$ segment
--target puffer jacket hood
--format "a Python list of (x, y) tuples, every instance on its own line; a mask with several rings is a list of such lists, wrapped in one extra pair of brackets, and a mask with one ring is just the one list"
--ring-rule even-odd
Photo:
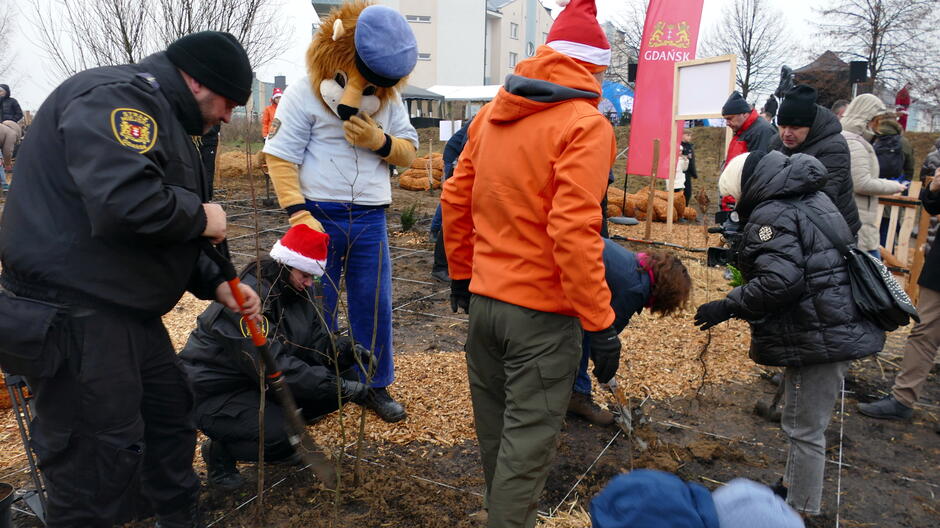
[(518, 120), (571, 99), (584, 99), (596, 106), (600, 101), (599, 85), (592, 75), (582, 66), (569, 57), (547, 46), (539, 46), (536, 55), (519, 63), (514, 73), (508, 76), (493, 102), (493, 108), (489, 118), (491, 122), (510, 122)]
[(8, 85), (4, 84), (0, 84), (0, 89), (1, 89), (6, 92), (4, 96), (0, 96), (0, 100), (10, 97), (12, 97), (12, 94), (10, 89)]
[(757, 205), (770, 199), (785, 199), (802, 196), (822, 189), (827, 177), (826, 168), (813, 156), (798, 154), (788, 157), (779, 152), (773, 151), (765, 155), (756, 166), (752, 176), (746, 180), (742, 186), (742, 195), (736, 208), (742, 220), (746, 219)]
[(796, 154), (789, 158), (776, 151), (766, 155), (757, 165), (752, 176), (745, 183), (737, 209), (745, 224), (741, 241), (736, 246), (736, 262), (746, 282), (730, 291), (726, 301), (732, 314), (748, 321), (751, 327), (750, 357), (759, 364), (777, 366), (798, 366), (835, 362), (865, 357), (880, 351), (884, 343), (884, 333), (863, 317), (854, 303), (846, 262), (835, 246), (793, 202), (800, 201), (833, 228), (843, 243), (853, 243), (854, 237), (841, 213), (821, 189), (826, 177), (826, 168), (810, 155)]
[(875, 96), (871, 94), (863, 94), (856, 97), (848, 106), (844, 115), (841, 120), (843, 130), (864, 136), (868, 130), (868, 123), (877, 116), (885, 114), (887, 111), (885, 104)]

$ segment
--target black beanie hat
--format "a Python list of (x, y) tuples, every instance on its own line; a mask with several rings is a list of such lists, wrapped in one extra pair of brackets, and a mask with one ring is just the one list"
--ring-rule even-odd
[(741, 180), (741, 191), (743, 196), (744, 189), (747, 182), (751, 177), (757, 165), (766, 154), (764, 151), (753, 151), (748, 154), (742, 169)]
[(793, 89), (786, 93), (783, 102), (780, 104), (777, 117), (777, 124), (781, 126), (786, 126), (807, 127), (812, 126), (816, 116), (817, 108), (816, 102), (817, 98), (817, 93), (815, 89), (807, 85), (797, 85)]
[(729, 97), (721, 109), (722, 115), (731, 115), (742, 114), (751, 112), (751, 107), (743, 97), (740, 92), (734, 91)]
[(237, 39), (229, 33), (214, 31), (204, 31), (186, 35), (167, 46), (166, 55), (172, 63), (212, 91), (241, 105), (245, 105), (250, 97), (253, 74), (247, 53)]

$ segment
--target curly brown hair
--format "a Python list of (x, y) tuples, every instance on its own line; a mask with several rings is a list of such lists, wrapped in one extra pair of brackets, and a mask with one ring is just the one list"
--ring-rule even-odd
[(684, 307), (689, 300), (692, 282), (688, 271), (679, 258), (673, 253), (653, 250), (646, 252), (649, 264), (652, 270), (654, 281), (650, 310), (663, 316), (671, 315)]

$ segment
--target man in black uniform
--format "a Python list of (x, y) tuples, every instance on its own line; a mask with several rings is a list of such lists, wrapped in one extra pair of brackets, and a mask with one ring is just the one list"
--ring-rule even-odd
[[(25, 369), (37, 397), (32, 443), (48, 486), (48, 528), (112, 526), (131, 485), (139, 474), (142, 488), (155, 510), (158, 528), (199, 527), (197, 507), (198, 480), (191, 465), (195, 446), (191, 389), (160, 318), (188, 291), (203, 299), (217, 299), (231, 309), (238, 309), (216, 266), (199, 251), (204, 238), (218, 243), (225, 238), (226, 215), (219, 205), (210, 203), (211, 176), (205, 173), (192, 138), (229, 119), (233, 108), (248, 101), (252, 76), (247, 54), (235, 38), (227, 33), (203, 32), (186, 36), (137, 64), (97, 68), (81, 72), (62, 83), (44, 102), (20, 151), (15, 173), (18, 183), (7, 199), (0, 229), (1, 284), (5, 291), (0, 319), (10, 326), (24, 311), (14, 307), (33, 298), (59, 306), (57, 317), (34, 338), (45, 345), (35, 348), (35, 368)], [(10, 370), (10, 354), (15, 332), (0, 332), (0, 363)], [(257, 318), (261, 300), (246, 286), (245, 315)]]
[[(322, 275), (327, 252), (328, 236), (301, 224), (292, 227), (271, 251), (271, 257), (248, 265), (241, 275), (243, 283), (258, 290), (264, 302), (261, 328), (267, 336), (271, 353), (306, 420), (313, 421), (338, 409), (341, 401), (362, 403), (369, 390), (352, 367), (358, 364), (366, 371), (375, 362), (368, 351), (344, 336), (332, 336), (323, 322), (323, 313), (313, 289), (314, 280)], [(194, 386), (196, 424), (210, 438), (201, 446), (210, 484), (225, 489), (235, 489), (244, 483), (235, 466), (236, 461), (254, 461), (258, 459), (259, 361), (254, 344), (237, 314), (227, 310), (219, 303), (213, 303), (204, 311), (180, 356)], [(269, 462), (301, 461), (289, 441), (284, 408), (267, 392), (264, 425), (265, 460)]]

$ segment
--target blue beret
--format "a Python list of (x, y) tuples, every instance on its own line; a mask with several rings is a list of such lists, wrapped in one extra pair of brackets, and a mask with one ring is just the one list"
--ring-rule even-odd
[(356, 25), (354, 39), (356, 51), (356, 66), (366, 79), (376, 85), (386, 87), (393, 86), (402, 78), (411, 73), (417, 61), (417, 45), (415, 37), (408, 23), (400, 13), (386, 6), (373, 5), (364, 9), (360, 14)]

